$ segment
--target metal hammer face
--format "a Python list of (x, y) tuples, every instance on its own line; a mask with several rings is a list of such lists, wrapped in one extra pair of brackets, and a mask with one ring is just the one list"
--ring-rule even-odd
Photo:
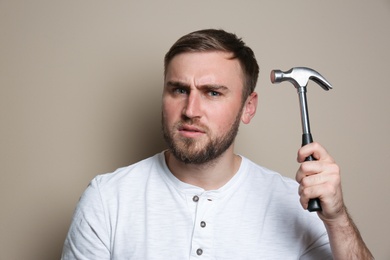
[(320, 85), (326, 91), (332, 88), (331, 84), (321, 75), (319, 73), (312, 69), (304, 67), (295, 67), (285, 72), (280, 71), (282, 70), (271, 70), (271, 83), (279, 83), (283, 81), (288, 81), (292, 83), (297, 89), (301, 88), (305, 88), (307, 85), (309, 80), (313, 81)]

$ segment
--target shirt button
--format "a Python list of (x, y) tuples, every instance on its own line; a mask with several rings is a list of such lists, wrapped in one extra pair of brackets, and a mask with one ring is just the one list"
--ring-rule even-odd
[(200, 255), (199, 256), (203, 254), (203, 250), (199, 248), (200, 249), (197, 249), (196, 253), (198, 254), (196, 255)]
[(200, 225), (202, 228), (206, 227), (206, 222), (205, 221), (201, 221)]
[(195, 195), (193, 198), (194, 203), (195, 202), (198, 202), (199, 201), (199, 197)]

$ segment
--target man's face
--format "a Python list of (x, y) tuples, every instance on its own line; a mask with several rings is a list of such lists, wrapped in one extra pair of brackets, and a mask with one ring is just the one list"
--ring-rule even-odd
[(162, 116), (162, 124), (164, 137), (171, 151), (176, 158), (184, 163), (201, 164), (208, 162), (218, 157), (228, 149), (233, 149), (232, 144), (237, 133), (241, 117), (242, 107), (243, 73), (239, 61), (235, 59), (230, 59), (231, 54), (223, 52), (210, 52), (185, 53), (175, 56), (167, 67), (164, 84)]

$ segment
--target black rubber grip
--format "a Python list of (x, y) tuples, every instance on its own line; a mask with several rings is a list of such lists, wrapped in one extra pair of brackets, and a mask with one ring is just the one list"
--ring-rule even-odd
[[(315, 199), (310, 199), (308, 203), (308, 211), (312, 212), (317, 211), (322, 211), (320, 200), (317, 198)], [(313, 139), (311, 134), (310, 133), (308, 134), (303, 134), (302, 137), (302, 146), (313, 142)], [(307, 161), (312, 161), (317, 160), (311, 155), (304, 160)]]
[(313, 199), (310, 199), (308, 203), (308, 208), (307, 208), (309, 212), (322, 211), (320, 200), (317, 198)]

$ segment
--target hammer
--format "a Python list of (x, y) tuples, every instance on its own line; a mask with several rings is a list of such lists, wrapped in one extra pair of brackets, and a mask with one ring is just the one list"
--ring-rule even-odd
[[(298, 92), (299, 99), (300, 103), (301, 117), (302, 129), (303, 133), (302, 136), (302, 146), (314, 142), (310, 130), (310, 128), (308, 112), (306, 96), (306, 87), (310, 79), (320, 85), (323, 89), (327, 91), (332, 88), (331, 84), (322, 76), (319, 73), (312, 69), (304, 67), (295, 67), (285, 72), (278, 70), (272, 70), (270, 76), (272, 83), (279, 83), (283, 81), (288, 81), (294, 85)], [(308, 209), (310, 212), (322, 210), (320, 201), (317, 197), (316, 199), (310, 199), (308, 205)], [(316, 160), (311, 154), (304, 161), (311, 161)]]

